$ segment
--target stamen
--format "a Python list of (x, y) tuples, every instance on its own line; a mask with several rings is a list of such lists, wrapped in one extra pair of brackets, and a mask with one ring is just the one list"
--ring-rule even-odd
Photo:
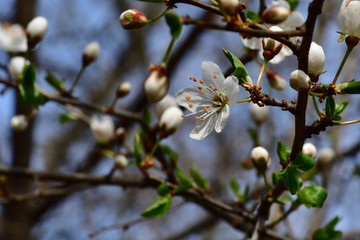
[(215, 87), (214, 86), (214, 91), (217, 91), (219, 89)]
[(216, 79), (217, 78), (214, 74), (213, 78)]
[(186, 96), (186, 100), (190, 100), (190, 96)]
[(192, 104), (188, 104), (188, 105), (191, 109), (193, 106)]
[(200, 83), (203, 84), (205, 82), (202, 80), (200, 80)]
[(196, 116), (195, 119), (198, 119), (200, 117)]
[(204, 94), (204, 90), (203, 91), (202, 89), (201, 94)]
[(182, 115), (183, 118), (185, 118), (185, 115)]
[(201, 90), (203, 88), (200, 86), (198, 86), (198, 89)]

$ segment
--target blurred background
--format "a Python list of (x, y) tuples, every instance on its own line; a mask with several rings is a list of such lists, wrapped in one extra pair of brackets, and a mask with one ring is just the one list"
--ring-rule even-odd
[[(147, 102), (143, 90), (143, 83), (149, 73), (150, 64), (160, 64), (171, 38), (164, 18), (139, 30), (127, 31), (121, 28), (118, 19), (123, 11), (133, 8), (143, 12), (150, 20), (165, 10), (164, 4), (148, 3), (131, 0), (17, 0), (0, 0), (0, 23), (18, 23), (25, 27), (34, 16), (43, 16), (49, 21), (49, 28), (47, 35), (32, 55), (32, 61), (37, 65), (37, 84), (46, 90), (53, 91), (44, 80), (47, 69), (63, 80), (67, 88), (71, 85), (81, 67), (82, 50), (89, 42), (98, 41), (101, 48), (100, 56), (85, 72), (73, 95), (84, 101), (109, 107), (119, 83), (129, 81), (132, 86), (132, 93), (117, 102), (116, 108), (142, 113), (146, 109), (153, 111), (155, 105)], [(243, 234), (199, 207), (178, 197), (174, 199), (172, 210), (162, 218), (142, 221), (125, 230), (121, 225), (140, 218), (142, 211), (154, 202), (157, 197), (156, 189), (141, 189), (101, 186), (70, 193), (59, 197), (14, 204), (0, 204), (1, 224), (0, 239), (4, 239), (6, 228), (16, 227), (21, 239), (62, 240), (81, 240), (90, 239), (89, 235), (106, 226), (119, 225), (97, 235), (92, 239), (241, 239)], [(284, 141), (287, 147), (291, 147), (294, 131), (294, 116), (277, 108), (272, 108), (269, 120), (259, 126), (249, 116), (249, 103), (243, 103), (231, 108), (231, 116), (223, 132), (219, 134), (213, 133), (201, 142), (187, 137), (195, 123), (193, 118), (187, 118), (175, 134), (164, 141), (179, 153), (178, 163), (186, 173), (194, 163), (210, 182), (213, 197), (228, 203), (234, 201), (234, 196), (229, 188), (230, 176), (234, 177), (242, 187), (249, 186), (251, 196), (258, 200), (262, 181), (256, 177), (256, 171), (244, 169), (243, 164), (249, 157), (253, 144), (248, 131), (249, 127), (258, 129), (261, 145), (270, 151), (272, 162), (271, 172), (281, 170), (276, 153), (277, 140)], [(29, 108), (16, 104), (16, 92), (10, 88), (0, 98), (0, 161), (7, 166), (27, 167), (36, 170), (107, 174), (113, 166), (113, 160), (100, 155), (88, 126), (79, 122), (60, 123), (59, 115), (67, 112), (62, 106), (54, 102), (42, 106), (26, 132), (14, 133), (10, 126), (10, 118), (17, 113), (29, 113)], [(325, 186), (329, 194), (323, 209), (308, 209), (303, 206), (289, 216), (288, 220), (278, 226), (278, 232), (293, 239), (307, 239), (314, 230), (325, 225), (336, 216), (342, 218), (336, 228), (343, 232), (344, 239), (360, 239), (359, 221), (360, 179), (357, 170), (360, 165), (360, 124), (331, 128), (306, 141), (314, 143), (318, 150), (325, 147), (332, 147), (337, 153), (337, 159), (314, 179), (315, 183)], [(189, 76), (201, 77), (200, 62), (207, 60), (217, 63), (225, 73), (232, 66), (222, 52), (222, 48), (228, 49), (239, 57), (247, 55), (239, 34), (202, 29), (192, 25), (183, 27), (183, 31), (175, 46), (168, 67), (170, 79), (170, 93), (173, 97), (181, 89), (191, 84)], [(337, 24), (337, 17), (340, 1), (327, 0), (315, 30), (314, 41), (323, 46), (326, 56), (325, 74), (320, 77), (321, 83), (330, 83), (336, 72), (346, 48), (345, 44), (337, 42), (339, 28)], [(222, 23), (220, 17), (193, 6), (179, 3), (174, 11), (182, 16), (187, 15), (195, 19), (205, 19)], [(355, 48), (340, 77), (340, 81), (359, 80), (359, 50)], [(262, 91), (277, 99), (296, 100), (297, 92), (288, 86), (282, 91), (271, 88), (265, 76), (262, 82)], [(337, 97), (351, 102), (342, 115), (346, 121), (360, 118), (360, 106), (359, 95)], [(297, 58), (291, 55), (283, 62), (269, 67), (286, 78), (297, 68)], [(134, 132), (139, 129), (139, 125), (127, 119), (115, 119), (117, 126), (126, 127), (128, 144), (132, 145)], [(12, 179), (10, 183), (15, 192), (23, 193), (32, 189), (29, 183), (23, 179)], [(250, 61), (245, 64), (253, 81), (261, 68), (256, 61)], [(115, 174), (124, 178), (142, 176), (132, 164), (124, 172)], [(310, 124), (318, 117), (310, 100), (306, 124)], [(300, 3), (298, 9), (306, 20), (308, 3), (312, 2), (307, 0)], [(5, 52), (0, 50), (0, 64), (6, 66), (11, 57)], [(258, 1), (248, 1), (247, 8), (253, 11), (258, 11)], [(240, 99), (247, 98), (248, 93), (240, 89)], [(5, 70), (0, 68), (0, 77), (7, 78)], [(158, 118), (153, 113), (153, 125), (157, 124)]]

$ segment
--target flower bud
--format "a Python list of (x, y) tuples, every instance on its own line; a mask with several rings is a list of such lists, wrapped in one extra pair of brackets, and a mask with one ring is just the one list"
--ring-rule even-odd
[(268, 151), (264, 148), (260, 146), (253, 148), (251, 152), (251, 157), (252, 161), (255, 166), (259, 171), (263, 171), (269, 168), (271, 164), (270, 156), (269, 155)]
[(284, 90), (287, 84), (286, 80), (279, 74), (276, 72), (271, 70), (267, 72), (267, 77), (271, 86), (272, 87), (278, 90)]
[(232, 16), (236, 14), (239, 4), (239, 0), (220, 0), (219, 3), (220, 10), (221, 10), (223, 14), (227, 15), (231, 15)]
[(23, 52), (27, 51), (28, 47), (27, 46), (27, 40), (24, 28), (21, 25), (17, 24), (0, 24), (0, 47), (8, 52), (12, 53), (17, 52)]
[(114, 124), (111, 117), (107, 116), (97, 117), (99, 116), (93, 115), (90, 121), (90, 126), (93, 136), (98, 143), (104, 144), (109, 143), (114, 137)]
[(149, 68), (151, 73), (145, 81), (144, 86), (145, 93), (149, 101), (154, 102), (158, 102), (167, 94), (169, 87), (168, 74), (165, 68), (158, 66), (153, 65)]
[(31, 20), (28, 24), (26, 30), (28, 42), (28, 47), (31, 49), (33, 49), (44, 37), (47, 32), (48, 28), (48, 23), (47, 19), (41, 16), (38, 16)]
[(120, 84), (119, 85), (116, 92), (116, 96), (119, 98), (127, 96), (130, 93), (131, 89), (131, 84), (128, 82), (124, 82)]
[[(263, 57), (268, 61), (269, 61), (275, 57), (281, 50), (283, 46), (283, 44), (282, 43), (270, 38), (264, 38), (262, 39), (263, 51)], [(283, 31), (280, 27), (274, 26), (273, 26), (268, 30), (275, 31), (273, 32)]]
[(28, 118), (24, 115), (16, 115), (11, 118), (11, 126), (13, 129), (13, 130), (18, 132), (22, 131), (26, 129), (28, 125)]
[(136, 29), (140, 28), (146, 25), (148, 21), (145, 15), (141, 12), (135, 9), (130, 9), (128, 10), (127, 10), (120, 15), (119, 20), (122, 27), (127, 30)]
[(128, 163), (128, 159), (126, 158), (127, 157), (121, 154), (117, 154), (119, 155), (116, 155), (114, 161), (115, 159), (115, 167), (119, 169), (119, 170), (123, 170), (127, 167)]
[(327, 166), (333, 162), (335, 158), (336, 155), (334, 150), (331, 148), (324, 148), (320, 150), (318, 156), (318, 161), (319, 165), (323, 166)]
[(265, 106), (261, 107), (256, 104), (250, 104), (250, 113), (253, 120), (258, 124), (265, 122), (268, 119), (270, 111), (269, 107)]
[(319, 45), (314, 42), (312, 42), (309, 50), (308, 63), (308, 68), (309, 76), (313, 76), (317, 77), (318, 76), (322, 73), (325, 63), (325, 54), (323, 48)]
[(265, 23), (276, 24), (280, 23), (286, 20), (290, 13), (288, 9), (282, 6), (275, 6), (266, 10), (263, 14), (262, 18)]
[(92, 42), (87, 45), (86, 46), (83, 50), (82, 56), (82, 60), (83, 66), (87, 66), (91, 63), (96, 60), (99, 54), (100, 50), (100, 46), (99, 46), (98, 42), (94, 41), (96, 42)]
[(169, 107), (171, 108), (167, 108), (161, 116), (159, 123), (160, 130), (160, 134), (164, 137), (174, 133), (176, 131), (183, 121), (183, 117), (182, 116), (183, 112), (177, 107)]
[(338, 22), (343, 35), (348, 35), (354, 37), (360, 38), (360, 20), (359, 16), (360, 6), (360, 1), (344, 0), (343, 0), (338, 16)]
[(120, 127), (116, 129), (115, 134), (115, 138), (118, 143), (121, 144), (124, 142), (126, 135), (126, 129), (124, 127)]
[(177, 107), (178, 105), (175, 98), (170, 95), (166, 95), (163, 99), (156, 103), (155, 110), (156, 115), (160, 118), (163, 113), (166, 109), (175, 106), (173, 107)]
[(310, 86), (310, 79), (308, 75), (306, 74), (301, 70), (294, 70), (290, 75), (290, 86), (297, 91), (310, 89), (309, 88)]
[(31, 63), (23, 57), (19, 56), (17, 56), (12, 58), (11, 59), (7, 67), (10, 75), (12, 76), (12, 78), (19, 82), (20, 81), (22, 80), (22, 76), (23, 70), (26, 64), (27, 65)]
[(315, 158), (317, 153), (316, 147), (311, 143), (307, 142), (309, 143), (306, 143), (303, 145), (302, 152), (307, 155), (313, 158)]

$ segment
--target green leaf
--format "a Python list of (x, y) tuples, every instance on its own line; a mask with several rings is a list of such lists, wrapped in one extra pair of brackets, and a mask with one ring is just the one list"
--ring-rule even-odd
[(148, 109), (144, 111), (143, 115), (143, 119), (146, 125), (149, 126), (150, 126), (152, 119), (151, 113)]
[(360, 81), (349, 81), (351, 82), (337, 84), (335, 89), (340, 91), (340, 94), (360, 94)]
[(143, 159), (142, 155), (142, 151), (143, 147), (139, 133), (135, 133), (134, 140), (134, 153), (136, 161), (137, 164), (140, 165)]
[(287, 160), (287, 155), (286, 148), (285, 144), (281, 141), (278, 141), (277, 148), (277, 153), (279, 157), (281, 163), (282, 162), (286, 162)]
[(18, 100), (20, 103), (25, 104), (42, 104), (46, 101), (45, 100), (44, 96), (40, 93), (37, 87), (35, 82), (36, 78), (36, 68), (35, 66), (31, 64), (24, 67), (23, 74), (23, 80), (19, 86), (19, 90), (20, 94)]
[(334, 119), (333, 118), (335, 115), (335, 100), (333, 96), (328, 96), (326, 97), (325, 112), (325, 116), (330, 119)]
[(231, 189), (238, 199), (241, 199), (242, 195), (241, 193), (240, 186), (234, 177), (231, 177), (230, 182), (230, 187)]
[(171, 11), (170, 11), (165, 14), (165, 18), (167, 23), (170, 28), (170, 30), (171, 34), (174, 39), (178, 39), (179, 35), (180, 36), (182, 29), (182, 24), (180, 16), (175, 13)]
[(290, 10), (293, 11), (295, 10), (299, 3), (299, 0), (285, 0), (289, 3), (290, 7)]
[(45, 78), (46, 82), (60, 92), (65, 92), (65, 88), (63, 86), (62, 82), (55, 77), (48, 69), (47, 72), (47, 76)]
[(177, 193), (183, 192), (193, 187), (193, 179), (190, 178), (186, 176), (186, 175), (181, 169), (177, 167), (176, 170), (176, 174), (179, 179), (179, 180), (181, 184), (178, 188), (174, 189), (174, 192)]
[(344, 41), (348, 36), (349, 35), (344, 34), (340, 34), (340, 35), (337, 41), (340, 42)]
[(157, 191), (158, 189), (158, 194), (163, 197), (170, 193), (170, 191), (168, 185), (165, 183), (163, 183), (159, 185)]
[(311, 169), (315, 166), (315, 160), (311, 157), (307, 155), (302, 152), (299, 152), (292, 164), (292, 166), (300, 169), (304, 171), (307, 171)]
[(347, 106), (348, 106), (349, 102), (347, 101), (337, 102), (336, 100), (335, 107), (335, 115), (338, 115), (344, 111)]
[(71, 114), (66, 113), (64, 114), (60, 114), (59, 117), (60, 123), (63, 124), (70, 121), (75, 120), (71, 115)]
[(245, 14), (247, 15), (245, 16), (251, 20), (255, 20), (259, 18), (259, 17), (258, 13), (248, 10), (247, 10)]
[(231, 63), (234, 69), (235, 69), (234, 74), (239, 80), (239, 84), (244, 83), (246, 83), (246, 77), (249, 75), (244, 65), (243, 64), (234, 54), (227, 50), (223, 48), (222, 51), (223, 51), (225, 55)]
[(208, 180), (203, 177), (198, 169), (194, 166), (192, 166), (190, 170), (190, 173), (196, 184), (201, 188), (205, 190), (208, 190), (209, 188), (209, 184)]
[(250, 136), (255, 143), (257, 143), (259, 139), (259, 137), (258, 130), (254, 128), (249, 128), (247, 129)]
[(337, 240), (341, 238), (342, 236), (342, 232), (334, 230), (336, 225), (340, 220), (338, 217), (336, 217), (333, 219), (323, 228), (318, 229), (314, 232), (312, 240)]
[(298, 173), (295, 167), (290, 166), (280, 172), (281, 173), (280, 177), (285, 186), (289, 191), (292, 195), (296, 194), (297, 190), (298, 192), (299, 184), (299, 178)]
[(302, 203), (308, 208), (312, 207), (321, 208), (327, 197), (327, 191), (323, 188), (319, 186), (310, 185), (312, 186), (307, 186), (302, 188), (298, 193), (298, 198), (300, 201)]
[(169, 147), (170, 146), (165, 145), (161, 145), (160, 147), (162, 152), (166, 154), (170, 159), (171, 161), (176, 162), (178, 158), (178, 154)]
[(171, 205), (171, 195), (167, 195), (158, 199), (149, 207), (142, 213), (142, 216), (148, 218), (155, 217), (159, 218), (161, 217), (167, 212)]

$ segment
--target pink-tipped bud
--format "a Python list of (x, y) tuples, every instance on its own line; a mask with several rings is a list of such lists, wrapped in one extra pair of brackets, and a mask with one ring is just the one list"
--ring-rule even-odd
[(48, 23), (47, 19), (41, 16), (38, 16), (31, 20), (28, 24), (26, 30), (28, 42), (28, 47), (31, 49), (35, 47), (44, 37), (47, 32), (48, 28)]
[(18, 132), (23, 131), (27, 128), (28, 124), (28, 118), (24, 115), (16, 115), (11, 118), (11, 126), (13, 129), (13, 130)]
[(302, 152), (307, 155), (313, 158), (315, 158), (317, 153), (316, 147), (311, 143), (307, 142), (309, 143), (306, 143), (303, 145)]
[(253, 148), (251, 152), (251, 157), (252, 161), (255, 166), (259, 171), (263, 171), (269, 168), (271, 164), (270, 156), (269, 155), (268, 151), (264, 148), (260, 146)]
[(271, 71), (271, 70), (266, 73), (269, 81), (270, 86), (278, 90), (284, 90), (287, 84), (286, 80), (281, 75), (274, 71)]
[(301, 70), (294, 70), (290, 75), (290, 86), (297, 91), (310, 89), (309, 88), (310, 86), (310, 81), (311, 81), (309, 76)]
[(170, 107), (165, 110), (160, 119), (159, 124), (160, 130), (160, 134), (164, 137), (174, 133), (179, 127), (183, 121), (183, 116), (182, 118), (183, 112), (177, 107)]
[(98, 43), (99, 42), (92, 42), (85, 46), (84, 50), (83, 48), (82, 58), (83, 66), (87, 66), (91, 63), (96, 60), (100, 52), (100, 47)]
[(262, 18), (265, 23), (276, 24), (280, 23), (286, 20), (289, 15), (290, 11), (286, 8), (282, 6), (275, 6), (266, 10), (263, 14)]
[(130, 9), (128, 10), (127, 10), (120, 15), (119, 20), (122, 27), (127, 30), (136, 29), (140, 28), (146, 25), (148, 21), (145, 15), (141, 12), (135, 9)]
[(269, 61), (275, 57), (281, 50), (283, 46), (283, 44), (273, 39), (269, 38), (263, 38), (262, 42), (263, 46), (263, 57), (268, 61)]
[(158, 102), (167, 94), (169, 87), (168, 74), (165, 68), (158, 66), (153, 65), (149, 68), (151, 73), (145, 81), (144, 86), (145, 93), (149, 101), (154, 102)]

